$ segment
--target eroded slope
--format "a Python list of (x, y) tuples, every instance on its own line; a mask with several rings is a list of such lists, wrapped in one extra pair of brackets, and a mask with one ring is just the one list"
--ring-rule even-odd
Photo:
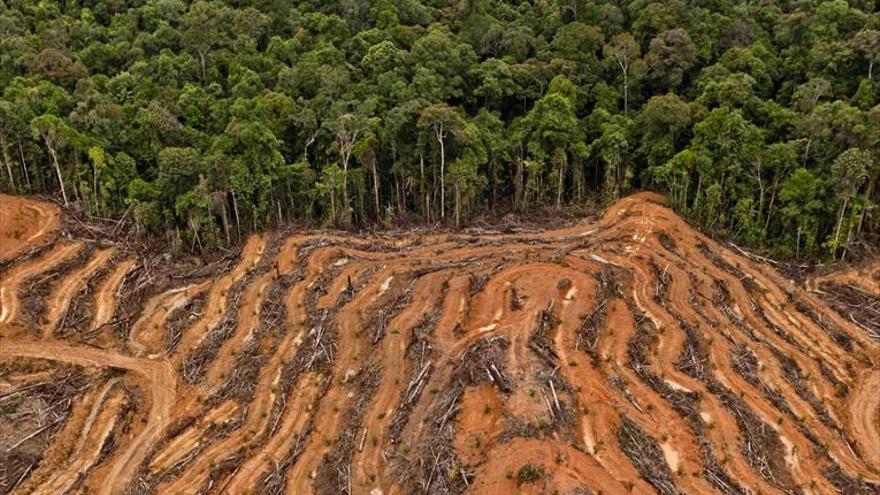
[[(3, 255), (20, 254), (0, 270), (0, 493), (292, 493), (351, 494), (442, 493), (816, 493), (877, 493), (880, 480), (880, 353), (871, 315), (880, 291), (876, 278), (850, 274), (814, 282), (812, 292), (700, 235), (648, 193), (619, 200), (599, 220), (556, 231), (499, 232), (375, 237), (278, 233), (251, 237), (239, 254), (184, 273), (162, 274), (158, 260), (124, 256), (113, 248), (78, 239), (48, 245), (59, 214), (50, 206), (0, 196), (0, 204), (35, 212), (33, 232), (6, 234)], [(840, 303), (822, 300), (830, 284), (858, 287), (867, 312), (857, 314)]]

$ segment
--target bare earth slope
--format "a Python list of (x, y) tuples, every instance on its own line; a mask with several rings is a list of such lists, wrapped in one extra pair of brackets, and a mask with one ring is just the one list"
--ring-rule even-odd
[(28, 199), (0, 194), (0, 239), (0, 262), (16, 257), (30, 247), (38, 245), (46, 240), (59, 226), (59, 213), (54, 206), (46, 203), (28, 200)]
[(880, 289), (875, 266), (809, 281), (810, 290), (694, 231), (655, 195), (639, 194), (615, 202), (600, 219), (560, 230), (368, 237), (321, 233), (253, 235), (237, 255), (200, 270), (160, 277), (160, 262), (117, 255), (115, 250), (81, 238), (55, 242), (59, 212), (51, 205), (0, 195), (0, 493), (199, 494), (354, 494), (443, 493), (880, 494)]

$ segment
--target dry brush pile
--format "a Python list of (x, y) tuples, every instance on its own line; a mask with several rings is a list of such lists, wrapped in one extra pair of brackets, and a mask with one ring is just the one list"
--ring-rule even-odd
[(768, 265), (699, 234), (649, 194), (619, 200), (599, 219), (555, 231), (474, 231), (452, 234), (355, 237), (343, 234), (278, 232), (250, 238), (239, 253), (187, 269), (98, 240), (59, 235), (58, 212), (47, 205), (0, 196), (4, 225), (24, 213), (0, 256), (0, 493), (196, 494), (599, 493), (845, 494), (880, 493), (880, 289), (875, 267), (809, 280), (806, 288), (785, 279)]

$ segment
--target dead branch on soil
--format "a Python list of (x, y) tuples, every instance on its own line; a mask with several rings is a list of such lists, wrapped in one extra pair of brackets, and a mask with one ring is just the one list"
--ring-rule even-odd
[(52, 379), (33, 384), (26, 385), (0, 396), (0, 430), (12, 433), (8, 436), (0, 439), (0, 494), (11, 493), (26, 480), (29, 475), (40, 463), (55, 434), (63, 427), (71, 412), (74, 400), (91, 387), (91, 381), (83, 372), (71, 367), (61, 366), (53, 375)]
[(182, 377), (186, 383), (191, 384), (199, 383), (203, 379), (209, 363), (213, 361), (223, 344), (234, 334), (238, 321), (240, 309), (240, 301), (246, 288), (251, 282), (265, 271), (265, 266), (263, 269), (251, 270), (234, 284), (227, 296), (226, 310), (223, 318), (219, 324), (207, 334), (194, 351), (181, 360), (180, 371)]
[(411, 411), (420, 398), (431, 377), (434, 365), (431, 360), (434, 356), (435, 351), (430, 339), (435, 327), (441, 308), (441, 303), (445, 298), (449, 283), (445, 281), (440, 295), (432, 311), (410, 330), (411, 336), (406, 355), (411, 365), (410, 380), (406, 388), (402, 391), (398, 406), (390, 423), (388, 437), (392, 444), (399, 443), (402, 432), (408, 422)]
[(535, 329), (530, 333), (528, 344), (530, 349), (543, 359), (548, 366), (557, 368), (559, 356), (554, 347), (549, 335), (551, 331), (559, 325), (560, 320), (554, 313), (556, 299), (551, 299), (547, 307), (539, 312)]
[(357, 375), (348, 381), (353, 387), (356, 399), (346, 413), (347, 422), (344, 429), (333, 442), (333, 447), (325, 456), (317, 470), (314, 482), (316, 493), (326, 495), (332, 495), (339, 494), (352, 495), (351, 480), (351, 466), (358, 435), (362, 430), (362, 425), (367, 407), (379, 384), (381, 375), (379, 365), (375, 363), (370, 363), (361, 368)]
[[(433, 406), (425, 420), (428, 427), (416, 444), (408, 447), (409, 453), (403, 453), (395, 457), (395, 466), (402, 483), (412, 493), (437, 495), (462, 494), (469, 484), (473, 476), (458, 458), (453, 447), (455, 432), (454, 420), (459, 410), (458, 404), (466, 388), (488, 381), (499, 385), (499, 377), (504, 377), (504, 358), (509, 343), (504, 337), (496, 336), (477, 341), (462, 353), (457, 362), (449, 383), (440, 396), (435, 398)], [(487, 368), (497, 370), (497, 375), (492, 372), (486, 373)]]
[(635, 423), (625, 416), (621, 416), (622, 422), (617, 432), (617, 436), (621, 449), (631, 461), (643, 478), (649, 483), (662, 495), (679, 495), (683, 493), (674, 485), (671, 473), (661, 450), (656, 441), (648, 435)]
[(46, 306), (50, 295), (56, 285), (65, 279), (67, 275), (85, 263), (95, 253), (96, 247), (90, 244), (80, 249), (75, 256), (62, 262), (54, 267), (49, 272), (36, 275), (25, 281), (19, 289), (19, 300), (21, 301), (22, 313), (28, 316), (30, 320), (41, 325), (46, 324), (45, 318)]
[(827, 302), (842, 316), (850, 320), (863, 331), (871, 339), (880, 342), (880, 298), (875, 297), (849, 284), (845, 285), (827, 282), (821, 285), (822, 291), (821, 297)]

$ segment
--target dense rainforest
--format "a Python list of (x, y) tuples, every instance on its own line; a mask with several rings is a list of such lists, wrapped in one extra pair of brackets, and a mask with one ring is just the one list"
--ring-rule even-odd
[(0, 0), (0, 155), (3, 190), (20, 194), (47, 193), (93, 217), (131, 220), (143, 234), (155, 235), (187, 250), (236, 243), (247, 233), (296, 219), (329, 226), (390, 225), (403, 216), (456, 226), (487, 210), (533, 211), (614, 199), (640, 188), (665, 192), (675, 208), (700, 227), (749, 245), (796, 257), (842, 257), (856, 245), (876, 245), (880, 229), (880, 65), (880, 15), (874, 1), (583, 0), (379, 0), (301, 1), (279, 0)]

